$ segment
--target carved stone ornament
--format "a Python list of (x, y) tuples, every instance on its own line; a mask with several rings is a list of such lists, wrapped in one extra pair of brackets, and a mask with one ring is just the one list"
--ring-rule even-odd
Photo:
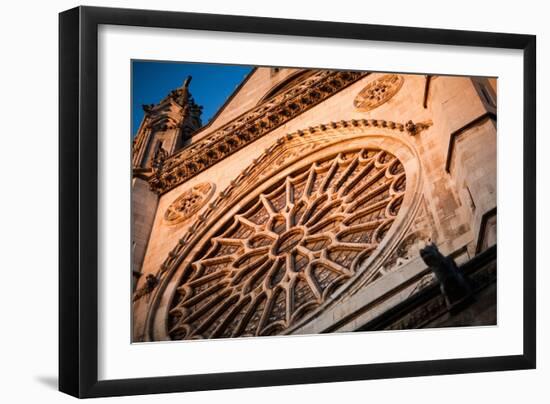
[(177, 153), (167, 159), (160, 175), (151, 179), (150, 183), (151, 189), (160, 194), (164, 193), (183, 183), (214, 164), (237, 151), (314, 106), (369, 74), (365, 72), (320, 70), (284, 92), (266, 101)]
[(418, 257), (420, 249), (425, 246), (429, 238), (420, 231), (416, 231), (411, 233), (404, 237), (397, 247), (384, 263), (383, 272), (387, 273), (395, 270), (412, 259)]
[(389, 100), (399, 91), (403, 84), (404, 80), (402, 76), (393, 74), (388, 74), (367, 84), (359, 93), (354, 100), (354, 107), (360, 111), (366, 112), (375, 109)]
[(398, 214), (405, 194), (406, 180), (404, 167), (399, 159), (386, 151), (373, 148), (358, 148), (326, 155), (303, 166), (297, 166), (267, 189), (256, 187), (246, 204), (216, 225), (213, 235), (201, 239), (188, 257), (169, 309), (168, 328), (170, 339), (221, 338), (280, 334), (308, 314), (321, 306), (341, 286), (347, 283), (357, 272), (363, 262), (378, 253), (378, 247), (388, 233)]
[(205, 205), (212, 196), (215, 190), (215, 185), (211, 183), (205, 182), (206, 183), (201, 183), (187, 190), (171, 203), (165, 212), (164, 219), (167, 224), (173, 225), (189, 219)]

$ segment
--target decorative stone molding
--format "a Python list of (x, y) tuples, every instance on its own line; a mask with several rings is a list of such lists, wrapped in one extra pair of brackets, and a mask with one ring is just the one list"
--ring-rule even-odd
[[(174, 264), (174, 259), (182, 249), (185, 244), (199, 228), (203, 227), (206, 220), (215, 208), (230, 200), (235, 190), (247, 182), (253, 170), (262, 172), (261, 176), (266, 176), (293, 158), (297, 158), (304, 155), (307, 150), (313, 150), (335, 141), (331, 134), (336, 131), (371, 129), (401, 133), (405, 132), (405, 124), (384, 120), (368, 119), (333, 122), (290, 133), (280, 138), (270, 147), (265, 150), (253, 163), (237, 176), (226, 189), (222, 190), (214, 200), (208, 206), (203, 213), (191, 226), (181, 239), (179, 244), (169, 255), (166, 261), (162, 265), (160, 272), (164, 272)], [(288, 146), (285, 153), (276, 154), (274, 160), (270, 159), (277, 149), (284, 149)], [(299, 140), (309, 137), (318, 137), (314, 143)], [(327, 133), (327, 137), (319, 137), (323, 133)]]
[[(439, 316), (445, 313), (447, 309), (444, 297), (442, 295), (438, 295), (427, 302), (414, 309), (403, 318), (388, 326), (386, 329), (391, 330), (406, 330), (422, 328), (422, 326)], [(424, 289), (425, 289), (432, 284), (428, 284)]]
[(367, 75), (367, 72), (339, 71), (321, 70), (316, 72), (291, 88), (261, 104), (215, 131), (211, 134), (178, 152), (167, 159), (159, 176), (152, 177), (150, 183), (151, 189), (158, 193), (163, 193), (188, 180), (202, 171), (261, 137), (276, 128)]
[(402, 87), (404, 79), (401, 75), (389, 74), (374, 80), (369, 83), (359, 92), (354, 101), (354, 105), (356, 109), (363, 112), (367, 112), (376, 108), (383, 104), (393, 97)]
[(215, 185), (211, 183), (205, 182), (194, 186), (184, 192), (169, 205), (164, 215), (164, 220), (167, 224), (172, 225), (180, 223), (190, 218), (202, 208), (210, 199), (214, 193), (215, 189)]
[(410, 120), (405, 124), (405, 128), (409, 134), (409, 135), (414, 136), (427, 129), (433, 124), (431, 120), (429, 120), (422, 122), (415, 123), (411, 120)]
[[(417, 196), (421, 182), (418, 176), (418, 161), (413, 146), (406, 141), (407, 137), (399, 137), (398, 133), (406, 133), (404, 124), (379, 120), (350, 120), (320, 125), (288, 134), (280, 138), (229, 184), (205, 209), (189, 227), (160, 268), (157, 274), (162, 283), (151, 303), (145, 333), (146, 340), (160, 340), (171, 339), (170, 335), (163, 332), (170, 326), (164, 322), (171, 316), (167, 310), (175, 305), (170, 296), (174, 296), (175, 290), (179, 286), (186, 287), (181, 283), (190, 270), (183, 269), (184, 262), (188, 263), (192, 262), (191, 252), (196, 255), (198, 242), (213, 236), (218, 223), (223, 223), (225, 213), (234, 207), (250, 206), (249, 202), (244, 202), (240, 198), (253, 196), (260, 183), (272, 184), (273, 178), (277, 178), (281, 172), (322, 150), (341, 150), (338, 144), (359, 141), (354, 139), (363, 139), (369, 144), (379, 144), (381, 149), (391, 145), (390, 150), (394, 150), (398, 159), (405, 158), (404, 163), (407, 172), (412, 173), (410, 185), (407, 177), (407, 189), (411, 188), (405, 195), (398, 225), (391, 227), (389, 236), (379, 245), (380, 253), (368, 258), (355, 275), (342, 287), (337, 288), (339, 293), (352, 293), (367, 282), (376, 278), (378, 272), (368, 272), (369, 268), (377, 269), (389, 253), (397, 247), (399, 238), (410, 225), (416, 216), (419, 204)], [(270, 242), (275, 251), (285, 251), (287, 242), (291, 251), (294, 247), (294, 238), (299, 235), (289, 231), (281, 242), (283, 232)], [(313, 309), (314, 313), (304, 314), (305, 318), (296, 321), (302, 323), (321, 309)], [(191, 329), (180, 330), (183, 334), (190, 335)], [(182, 315), (175, 313), (172, 322)], [(331, 294), (330, 305), (335, 301)], [(295, 157), (285, 158), (287, 154)], [(155, 307), (163, 308), (158, 311)]]
[[(360, 149), (326, 156), (281, 178), (266, 192), (257, 192), (253, 200), (227, 219), (213, 237), (202, 238), (195, 250), (200, 252), (188, 258), (191, 263), (184, 271), (188, 273), (180, 281), (168, 318), (170, 339), (221, 338), (279, 334), (310, 312), (320, 307), (337, 288), (349, 280), (364, 261), (374, 254), (398, 215), (406, 187), (404, 168), (398, 159), (383, 150)], [(214, 308), (205, 310), (210, 305)]]

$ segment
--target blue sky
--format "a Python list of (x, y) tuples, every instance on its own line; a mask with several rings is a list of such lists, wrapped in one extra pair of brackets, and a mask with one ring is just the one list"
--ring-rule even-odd
[(190, 74), (193, 78), (190, 85), (190, 91), (196, 102), (204, 107), (202, 117), (203, 125), (208, 122), (253, 68), (249, 66), (225, 65), (173, 62), (132, 61), (132, 134), (134, 135), (140, 124), (143, 116), (142, 104), (156, 104), (168, 94), (171, 90), (181, 86), (185, 78)]

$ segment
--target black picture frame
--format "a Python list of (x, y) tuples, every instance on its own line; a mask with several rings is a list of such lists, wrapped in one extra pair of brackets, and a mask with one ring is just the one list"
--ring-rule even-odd
[[(536, 162), (535, 157), (536, 135), (536, 36), (526, 35), (327, 22), (159, 11), (80, 7), (60, 13), (59, 18), (59, 221), (59, 390), (80, 398), (298, 384), (480, 372), (536, 368)], [(309, 368), (305, 368), (99, 381), (97, 376), (98, 366), (98, 141), (98, 28), (100, 24), (317, 37), (412, 43), (518, 49), (523, 51), (524, 64), (523, 115), (524, 168), (523, 211), (524, 224), (523, 235), (523, 351), (521, 355)]]

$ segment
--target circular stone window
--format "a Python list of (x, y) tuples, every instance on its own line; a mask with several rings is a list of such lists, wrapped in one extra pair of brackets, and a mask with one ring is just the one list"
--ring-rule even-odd
[(403, 84), (404, 80), (402, 76), (393, 74), (385, 75), (369, 83), (359, 92), (354, 100), (354, 105), (356, 109), (363, 112), (367, 112), (376, 108), (388, 101), (400, 90)]
[(177, 224), (189, 219), (205, 205), (212, 196), (215, 190), (214, 184), (206, 182), (205, 183), (201, 183), (185, 191), (169, 205), (164, 215), (164, 220), (167, 224), (172, 225)]
[(199, 241), (190, 256), (185, 258), (186, 264), (170, 307), (168, 322), (169, 337), (173, 339), (220, 338), (280, 334), (311, 312), (320, 308), (336, 289), (350, 280), (364, 261), (377, 253), (378, 248), (398, 214), (404, 195), (406, 184), (404, 167), (397, 158), (385, 151), (362, 149), (324, 157), (281, 178), (265, 192), (258, 186), (246, 205), (235, 214), (221, 221), (213, 236)]

